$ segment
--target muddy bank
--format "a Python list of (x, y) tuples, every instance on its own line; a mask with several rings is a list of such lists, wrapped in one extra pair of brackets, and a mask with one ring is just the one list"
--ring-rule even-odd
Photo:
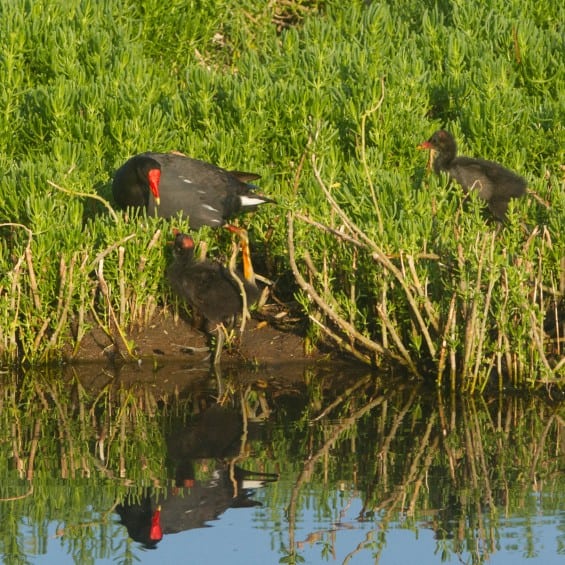
[[(82, 340), (80, 346), (73, 356), (67, 355), (66, 370), (79, 372), (82, 378), (89, 380), (89, 376), (100, 385), (100, 380), (115, 379), (125, 382), (151, 383), (165, 391), (169, 389), (211, 383), (209, 352), (205, 350), (209, 342), (208, 336), (189, 321), (173, 316), (169, 311), (163, 310), (157, 313), (145, 328), (131, 332), (126, 338), (133, 344), (135, 359), (128, 359), (125, 348), (117, 338), (114, 344), (107, 334), (98, 327), (93, 328)], [(278, 381), (286, 383), (303, 382), (305, 370), (315, 367), (317, 373), (321, 371), (366, 373), (368, 368), (350, 359), (346, 359), (336, 351), (322, 351), (308, 346), (309, 342), (305, 336), (303, 319), (293, 317), (272, 306), (266, 306), (258, 316), (248, 321), (244, 333), (223, 349), (221, 369), (223, 374), (254, 381), (261, 380), (271, 385)]]

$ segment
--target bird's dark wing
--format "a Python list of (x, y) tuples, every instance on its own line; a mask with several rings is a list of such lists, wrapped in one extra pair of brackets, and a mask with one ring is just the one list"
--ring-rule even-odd
[(467, 157), (457, 157), (449, 169), (449, 174), (462, 185), (465, 191), (477, 190), (481, 198), (489, 201), (493, 198), (501, 201), (520, 197), (525, 193), (527, 184), (526, 180), (512, 171), (495, 162)]
[[(237, 175), (210, 163), (176, 154), (168, 154), (150, 153), (149, 155), (160, 163), (162, 168), (161, 184), (171, 188), (176, 187), (177, 190), (194, 188), (191, 185), (204, 187), (222, 192), (228, 189), (227, 187), (243, 183)], [(253, 176), (252, 173), (237, 173), (240, 174)]]
[(237, 178), (240, 181), (244, 183), (248, 183), (248, 182), (260, 179), (261, 177), (260, 175), (253, 173), (246, 172), (240, 171), (232, 170), (231, 169), (230, 174)]
[(495, 189), (495, 184), (485, 170), (484, 165), (480, 160), (464, 157), (458, 157), (448, 169), (449, 175), (461, 185), (465, 192), (476, 190), (481, 198), (488, 201), (492, 196)]
[[(238, 213), (243, 206), (239, 196), (249, 193), (254, 187), (244, 182), (259, 177), (251, 173), (231, 172), (206, 162), (175, 154), (150, 153), (150, 156), (161, 164), (161, 201), (158, 215), (165, 217), (175, 216), (180, 211), (188, 217), (192, 228), (197, 229), (205, 224), (215, 227), (224, 224), (224, 219)], [(148, 212), (152, 213), (153, 202), (150, 200)]]
[(492, 165), (487, 168), (487, 174), (492, 181), (492, 182), (496, 184), (496, 192), (495, 197), (500, 199), (519, 198), (525, 194), (527, 186), (527, 181), (522, 177), (512, 171), (494, 163), (486, 162)]

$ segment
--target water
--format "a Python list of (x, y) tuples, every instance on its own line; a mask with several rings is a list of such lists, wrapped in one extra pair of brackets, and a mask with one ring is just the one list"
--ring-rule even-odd
[[(465, 551), (454, 553), (447, 543), (441, 543), (425, 521), (408, 527), (404, 521), (388, 522), (385, 532), (381, 531), (382, 521), (358, 522), (356, 513), (361, 507), (360, 498), (348, 498), (340, 512), (340, 522), (318, 518), (319, 499), (313, 494), (306, 502), (311, 507), (302, 515), (294, 533), (298, 553), (306, 563), (419, 563), (423, 564), (488, 562), (496, 564), (535, 563), (563, 563), (563, 512), (547, 516), (543, 514), (532, 519), (507, 518), (498, 525), (499, 540), (496, 548), (487, 551), (481, 556)], [(165, 536), (156, 550), (147, 550), (138, 545), (131, 550), (137, 562), (152, 564), (183, 562), (194, 563), (276, 564), (286, 552), (280, 548), (288, 547), (289, 532), (279, 520), (272, 520), (269, 516), (273, 510), (269, 492), (259, 498), (267, 506), (259, 509), (229, 509), (208, 527)], [(56, 525), (51, 523), (47, 533), (50, 538), (46, 554), (29, 559), (35, 563), (77, 563), (69, 553), (69, 546), (56, 537)], [(124, 534), (122, 526), (114, 526), (111, 531), (115, 544), (113, 555), (96, 560), (96, 563), (116, 563)]]
[[(565, 496), (563, 408), (542, 398), (512, 396), (472, 399), (445, 398), (437, 391), (387, 376), (365, 375), (353, 368), (335, 366), (287, 368), (284, 378), (236, 368), (223, 374), (226, 393), (218, 407), (212, 380), (194, 374), (170, 388), (159, 386), (159, 381), (141, 382), (80, 369), (3, 376), (0, 419), (0, 554), (3, 563), (225, 563), (236, 564), (317, 563), (561, 563), (565, 554)], [(152, 529), (152, 518), (160, 507), (158, 526)]]

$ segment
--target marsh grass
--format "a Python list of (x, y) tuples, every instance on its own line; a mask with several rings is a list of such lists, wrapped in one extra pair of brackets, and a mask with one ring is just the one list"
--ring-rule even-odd
[[(75, 351), (92, 323), (102, 327), (125, 356), (134, 350), (127, 331), (146, 322), (170, 300), (163, 273), (168, 258), (167, 239), (176, 221), (115, 217), (89, 193), (110, 201), (110, 180), (115, 169), (131, 155), (149, 149), (157, 151), (177, 150), (228, 167), (261, 173), (260, 188), (279, 202), (250, 219), (254, 241), (262, 242), (269, 231), (270, 277), (288, 280), (288, 246), (294, 246), (293, 271), (302, 290), (297, 296), (312, 321), (312, 338), (324, 337), (369, 364), (387, 359), (403, 364), (410, 373), (471, 390), (483, 390), (496, 372), (499, 385), (533, 386), (559, 378), (563, 368), (564, 155), (562, 34), (563, 6), (553, 2), (347, 2), (201, 2), (188, 7), (184, 1), (131, 3), (125, 0), (91, 3), (80, 0), (26, 3), (2, 1), (0, 28), (0, 168), (0, 233), (0, 355), (5, 362), (35, 364), (59, 358), (65, 345)], [(454, 132), (462, 152), (499, 161), (527, 177), (532, 194), (512, 206), (509, 224), (500, 230), (484, 219), (480, 203), (425, 172), (425, 159), (414, 147), (440, 125)], [(202, 229), (212, 256), (229, 256), (229, 240)]]

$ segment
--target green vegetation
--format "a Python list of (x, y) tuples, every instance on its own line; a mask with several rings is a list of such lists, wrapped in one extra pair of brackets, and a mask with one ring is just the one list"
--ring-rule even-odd
[[(253, 240), (262, 245), (269, 227), (275, 228), (267, 245), (275, 279), (293, 270), (299, 300), (312, 320), (312, 336), (327, 339), (369, 364), (393, 360), (410, 372), (468, 390), (484, 390), (494, 372), (500, 374), (496, 384), (532, 387), (562, 378), (565, 232), (564, 149), (564, 43), (561, 27), (565, 10), (560, 2), (458, 2), (402, 0), (391, 2), (256, 2), (84, 0), (46, 1), (0, 0), (0, 194), (0, 356), (4, 361), (35, 364), (60, 358), (64, 349), (72, 352), (93, 323), (103, 327), (124, 352), (131, 349), (127, 331), (150, 320), (158, 305), (167, 305), (169, 292), (163, 280), (171, 222), (114, 218), (92, 194), (110, 200), (111, 173), (131, 155), (146, 150), (175, 150), (225, 166), (260, 172), (262, 190), (280, 202), (251, 219)], [(440, 125), (453, 131), (464, 153), (495, 159), (526, 176), (535, 195), (513, 204), (508, 225), (499, 231), (482, 217), (480, 203), (473, 197), (463, 204), (459, 189), (425, 173), (425, 156), (414, 149)], [(201, 230), (213, 254), (226, 248), (226, 236)]]

